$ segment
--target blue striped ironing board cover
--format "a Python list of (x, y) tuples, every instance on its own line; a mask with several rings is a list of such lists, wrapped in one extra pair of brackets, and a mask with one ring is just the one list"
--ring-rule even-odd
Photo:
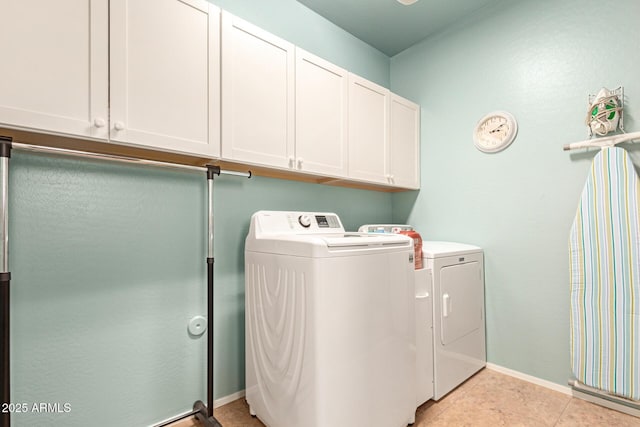
[(590, 174), (585, 185), (570, 234), (569, 242), (571, 263), (570, 275), (571, 289), (571, 366), (576, 379), (586, 385), (633, 400), (640, 400), (640, 181), (626, 151), (616, 147), (602, 149), (594, 158)]

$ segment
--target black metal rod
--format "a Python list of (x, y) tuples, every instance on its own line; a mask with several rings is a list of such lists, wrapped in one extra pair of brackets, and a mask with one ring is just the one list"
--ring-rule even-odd
[(214, 402), (214, 374), (213, 376), (214, 368), (214, 328), (214, 280), (213, 276), (214, 262), (214, 258), (207, 258), (208, 293), (207, 314), (208, 323), (207, 334), (207, 401), (208, 415), (213, 418)]
[(206, 260), (207, 268), (207, 405), (200, 401), (195, 402), (194, 407), (196, 417), (201, 424), (206, 427), (222, 427), (220, 423), (214, 418), (214, 252), (214, 240), (213, 183), (216, 175), (220, 175), (221, 171), (218, 166), (208, 166), (207, 171), (208, 199), (207, 208), (208, 229), (207, 232), (207, 256)]
[[(9, 271), (8, 256), (8, 184), (9, 162), (12, 146), (12, 138), (0, 136), (0, 226), (0, 307), (1, 311), (0, 318), (0, 330), (2, 346), (0, 353), (0, 367), (2, 374), (2, 380), (0, 400), (0, 404), (11, 404), (10, 390), (11, 388), (10, 379), (11, 370), (10, 365), (10, 345), (11, 341), (10, 330), (10, 283), (11, 275)], [(0, 427), (11, 427), (10, 410), (1, 410), (0, 415)]]
[(196, 415), (196, 417), (204, 427), (222, 427), (214, 416), (214, 341), (213, 343), (214, 336), (213, 332), (214, 324), (214, 257), (207, 257), (207, 317), (208, 321), (207, 334), (207, 403), (206, 408), (202, 402), (196, 402), (194, 409), (200, 408), (200, 410)]
[(207, 330), (207, 402), (206, 406), (202, 401), (197, 401), (194, 405), (195, 416), (204, 427), (222, 427), (214, 416), (214, 353), (213, 342), (214, 312), (214, 257), (207, 257), (207, 323), (208, 321)]
[[(10, 277), (5, 280), (0, 280), (0, 305), (2, 314), (0, 316), (0, 329), (2, 336), (2, 350), (0, 353), (0, 362), (2, 373), (2, 394), (0, 401), (2, 403), (11, 404), (10, 395), (10, 285)], [(7, 410), (6, 412), (2, 411), (0, 415), (0, 427), (10, 427), (10, 412)], [(8, 276), (9, 272), (1, 274)]]

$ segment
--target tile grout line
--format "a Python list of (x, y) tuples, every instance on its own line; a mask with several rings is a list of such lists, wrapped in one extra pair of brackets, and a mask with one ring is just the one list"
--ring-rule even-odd
[(554, 427), (558, 425), (564, 414), (567, 410), (568, 407), (574, 398), (572, 396), (567, 402), (564, 407), (558, 418), (554, 424), (553, 425)]

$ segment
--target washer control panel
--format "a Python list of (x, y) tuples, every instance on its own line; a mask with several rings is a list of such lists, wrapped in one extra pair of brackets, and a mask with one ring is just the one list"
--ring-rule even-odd
[(315, 222), (319, 228), (329, 228), (331, 229), (342, 228), (342, 227), (338, 218), (336, 215), (314, 215)]
[(313, 212), (266, 211), (259, 211), (254, 214), (252, 221), (262, 233), (273, 234), (310, 234), (333, 233), (341, 233), (345, 231), (339, 218), (335, 213)]
[[(297, 224), (306, 230), (321, 229), (326, 229), (330, 232), (336, 229), (339, 233), (342, 229), (342, 226), (338, 217), (334, 214), (300, 213), (297, 217)], [(292, 229), (296, 229), (295, 225)]]

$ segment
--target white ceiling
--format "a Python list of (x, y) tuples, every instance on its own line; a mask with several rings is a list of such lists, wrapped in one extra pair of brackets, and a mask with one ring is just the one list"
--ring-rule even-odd
[(345, 30), (391, 57), (459, 19), (500, 0), (420, 0), (406, 7), (395, 0), (297, 0)]

